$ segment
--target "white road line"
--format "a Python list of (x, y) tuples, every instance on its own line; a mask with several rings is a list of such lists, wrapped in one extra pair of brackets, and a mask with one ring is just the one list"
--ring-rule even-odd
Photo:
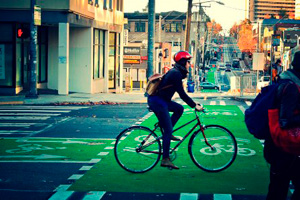
[(212, 199), (217, 200), (232, 200), (232, 198), (230, 194), (214, 194), (214, 198)]
[(252, 102), (248, 101), (245, 101), (245, 103), (249, 106), (251, 106)]
[(19, 131), (21, 130), (0, 130), (0, 134), (12, 134), (16, 133), (20, 134), (24, 133), (22, 134), (26, 134), (34, 132), (35, 131), (29, 130), (30, 131), (23, 130)]
[(60, 185), (56, 190), (57, 192), (52, 195), (48, 200), (65, 200), (69, 198), (74, 192), (75, 191), (65, 191), (72, 185)]
[(210, 105), (216, 105), (216, 101), (212, 101), (211, 100)]
[(198, 198), (198, 194), (196, 193), (181, 193), (180, 196), (180, 200), (197, 200)]
[(58, 116), (62, 114), (45, 113), (0, 113), (0, 116)]
[(31, 112), (36, 113), (40, 112), (43, 113), (67, 113), (72, 111), (70, 110), (0, 110), (0, 113), (6, 112), (5, 113), (9, 112), (13, 112), (13, 113), (18, 112), (25, 113), (23, 112), (28, 113), (33, 113)]
[(238, 106), (239, 108), (243, 113), (244, 115), (245, 111), (245, 108), (242, 106)]
[(102, 156), (104, 156), (109, 154), (109, 152), (101, 152), (97, 155)]
[(0, 120), (45, 120), (51, 118), (49, 117), (43, 117), (27, 116), (20, 116), (12, 117), (9, 116), (5, 117), (0, 117)]
[(84, 174), (74, 174), (67, 179), (69, 180), (76, 180), (80, 179), (83, 175)]
[(226, 105), (225, 101), (220, 101), (220, 105)]
[(103, 191), (91, 191), (82, 199), (85, 200), (98, 200), (102, 199), (102, 198), (105, 194), (107, 192)]
[(51, 160), (0, 160), (0, 163), (67, 163), (84, 164), (91, 164), (98, 163), (95, 160), (91, 161), (70, 161), (54, 160), (49, 161)]
[(83, 171), (87, 171), (91, 169), (93, 166), (82, 166), (79, 170)]
[(60, 109), (65, 110), (75, 110), (88, 108), (89, 107), (84, 107), (68, 106), (0, 106), (0, 109), (42, 109), (46, 110), (53, 109), (62, 110)]
[(0, 123), (0, 127), (27, 127), (35, 124), (37, 123), (12, 123), (14, 124), (10, 123)]

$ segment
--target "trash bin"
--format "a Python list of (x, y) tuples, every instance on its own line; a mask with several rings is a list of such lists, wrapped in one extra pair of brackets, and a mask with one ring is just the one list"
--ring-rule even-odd
[(188, 82), (187, 85), (187, 89), (189, 93), (194, 93), (194, 91), (195, 83), (193, 82)]

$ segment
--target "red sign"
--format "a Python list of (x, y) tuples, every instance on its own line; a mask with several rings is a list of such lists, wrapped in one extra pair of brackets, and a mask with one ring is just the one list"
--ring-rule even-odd
[(144, 60), (148, 60), (148, 56), (141, 56), (141, 59)]

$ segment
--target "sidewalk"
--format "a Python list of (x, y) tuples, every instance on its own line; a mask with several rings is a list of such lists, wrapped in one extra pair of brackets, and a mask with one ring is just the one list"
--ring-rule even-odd
[[(88, 94), (82, 93), (72, 93), (68, 95), (39, 94), (37, 99), (30, 99), (25, 97), (25, 95), (7, 96), (0, 96), (0, 105), (6, 105), (23, 104), (27, 105), (34, 104), (55, 104), (59, 105), (66, 104), (83, 104), (87, 105), (115, 103), (147, 103), (147, 99), (142, 92), (131, 92), (127, 93), (119, 93), (121, 94), (109, 93)], [(240, 97), (237, 95), (228, 95), (225, 93), (204, 93), (196, 92), (187, 94), (192, 98), (197, 99), (201, 98), (202, 99), (224, 96), (237, 99), (247, 100), (251, 101), (254, 97), (248, 96), (250, 97)], [(176, 92), (174, 97), (179, 98)]]

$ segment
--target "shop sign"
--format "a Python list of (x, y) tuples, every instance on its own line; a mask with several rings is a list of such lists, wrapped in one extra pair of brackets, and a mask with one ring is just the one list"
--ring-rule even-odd
[(124, 55), (140, 55), (141, 53), (140, 47), (124, 47)]
[(126, 64), (140, 64), (140, 59), (129, 59), (125, 60), (124, 58), (123, 63)]
[(124, 55), (123, 57), (124, 61), (126, 59), (141, 59), (141, 56), (137, 55)]

